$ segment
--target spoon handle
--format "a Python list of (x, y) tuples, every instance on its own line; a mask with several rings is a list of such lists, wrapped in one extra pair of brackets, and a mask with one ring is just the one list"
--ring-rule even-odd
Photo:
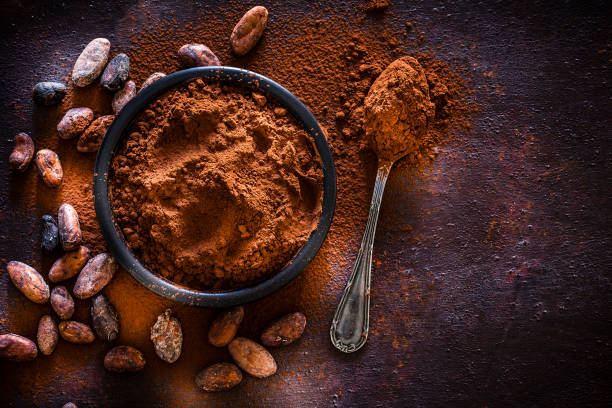
[(372, 250), (379, 211), (386, 182), (393, 163), (389, 162), (380, 162), (378, 167), (376, 180), (369, 212), (369, 216), (358, 254), (351, 274), (333, 318), (330, 330), (330, 337), (333, 345), (342, 352), (349, 353), (356, 351), (364, 345), (367, 339), (369, 327), (370, 284), (371, 276)]

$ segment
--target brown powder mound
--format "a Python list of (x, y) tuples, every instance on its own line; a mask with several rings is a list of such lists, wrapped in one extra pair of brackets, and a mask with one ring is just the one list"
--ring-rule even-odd
[(112, 164), (111, 187), (115, 216), (131, 248), (152, 271), (176, 282), (195, 288), (230, 288), (248, 285), (277, 271), (288, 263), (316, 227), (321, 211), (322, 173), (319, 161), (309, 136), (285, 110), (267, 101), (264, 96), (239, 88), (209, 84), (197, 80), (184, 87), (171, 91), (156, 101), (138, 117)]
[(418, 150), (419, 141), (427, 131), (429, 123), (434, 119), (435, 106), (430, 100), (428, 83), (423, 69), (417, 60), (411, 57), (404, 57), (394, 61), (384, 70), (371, 87), (365, 100), (365, 121), (364, 128), (372, 146), (380, 160), (393, 162), (410, 153)]

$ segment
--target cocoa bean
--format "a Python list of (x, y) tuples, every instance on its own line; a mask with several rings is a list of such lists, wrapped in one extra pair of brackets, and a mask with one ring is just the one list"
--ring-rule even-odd
[(63, 286), (57, 286), (52, 289), (50, 298), (50, 302), (53, 309), (60, 318), (60, 319), (65, 320), (70, 319), (74, 313), (75, 307), (74, 301), (68, 290)]
[(75, 404), (71, 402), (69, 402), (65, 404), (61, 407), (64, 408), (77, 408), (79, 407)]
[(112, 108), (114, 113), (118, 114), (122, 109), (137, 93), (136, 88), (134, 81), (128, 81), (122, 89), (115, 93), (112, 100)]
[(42, 215), (42, 221), (43, 223), (41, 237), (41, 246), (44, 252), (49, 253), (53, 252), (58, 248), (59, 244), (59, 231), (57, 223), (54, 217), (50, 215)]
[(197, 386), (203, 390), (209, 392), (222, 391), (230, 389), (239, 384), (242, 380), (242, 374), (239, 368), (234, 364), (222, 362), (207, 367), (197, 374), (195, 381)]
[(36, 103), (46, 106), (51, 106), (59, 104), (62, 100), (66, 94), (66, 87), (64, 84), (57, 82), (40, 82), (34, 86), (32, 93), (33, 99)]
[(64, 321), (59, 323), (59, 333), (62, 338), (67, 341), (78, 344), (85, 344), (93, 342), (95, 339), (94, 333), (88, 325), (75, 321)]
[(11, 279), (14, 284), (27, 298), (36, 303), (45, 303), (49, 300), (50, 294), (49, 288), (41, 275), (32, 267), (24, 263), (16, 261), (10, 261), (7, 265), (7, 270)]
[(202, 44), (186, 44), (181, 47), (178, 52), (180, 59), (184, 66), (188, 67), (207, 66), (220, 66), (221, 64), (219, 60), (213, 52), (206, 46)]
[(46, 185), (52, 188), (58, 187), (62, 182), (63, 176), (63, 172), (60, 160), (57, 154), (53, 151), (49, 149), (41, 149), (36, 154), (36, 164), (40, 175)]
[(244, 308), (241, 306), (236, 306), (221, 312), (212, 323), (208, 332), (208, 339), (210, 344), (217, 347), (225, 347), (233, 340), (243, 319), (244, 313)]
[(273, 357), (264, 347), (249, 339), (241, 337), (237, 337), (229, 344), (228, 349), (233, 359), (240, 368), (249, 374), (256, 377), (261, 378), (267, 377), (273, 375), (277, 369), (277, 365)]
[(84, 246), (81, 246), (76, 250), (65, 254), (54, 262), (49, 272), (49, 279), (53, 282), (57, 282), (72, 278), (78, 274), (88, 261), (90, 256), (90, 252), (88, 248)]
[(264, 330), (261, 336), (261, 340), (263, 345), (272, 347), (289, 345), (301, 337), (306, 326), (306, 318), (301, 312), (296, 312), (284, 316), (273, 322)]
[(167, 75), (161, 72), (156, 72), (152, 74), (151, 74), (143, 83), (139, 92), (141, 91), (154, 82), (166, 76)]
[(183, 337), (180, 323), (177, 318), (171, 316), (173, 312), (169, 309), (158, 316), (157, 320), (151, 329), (150, 339), (153, 343), (156, 354), (163, 360), (169, 363), (175, 362), (180, 356), (182, 348)]
[(112, 123), (115, 117), (114, 115), (106, 115), (98, 118), (92, 122), (79, 138), (77, 145), (77, 151), (85, 153), (97, 152), (108, 129)]
[(143, 354), (136, 348), (129, 346), (117, 346), (110, 350), (106, 355), (104, 359), (104, 366), (107, 370), (120, 373), (125, 372), (132, 372), (142, 370), (146, 364)]
[(0, 359), (1, 359), (19, 362), (30, 361), (36, 358), (38, 352), (35, 343), (29, 339), (16, 334), (9, 333), (0, 335)]
[(94, 113), (90, 108), (84, 107), (74, 108), (67, 111), (57, 126), (57, 130), (60, 138), (65, 139), (71, 139), (78, 136), (87, 128), (94, 118)]
[(89, 260), (85, 266), (82, 269), (73, 288), (73, 292), (78, 298), (83, 299), (88, 298), (94, 295), (104, 288), (110, 281), (116, 272), (117, 266), (113, 257), (107, 253), (102, 253)]
[(268, 16), (268, 12), (266, 8), (261, 6), (256, 6), (247, 11), (235, 26), (231, 34), (230, 39), (231, 48), (236, 55), (240, 56), (249, 52), (257, 43), (260, 39), (266, 26)]
[(60, 206), (58, 213), (58, 224), (60, 240), (63, 248), (66, 251), (76, 250), (79, 247), (82, 240), (82, 234), (78, 214), (74, 208), (69, 204), (65, 203)]
[(77, 59), (73, 68), (72, 75), (72, 80), (76, 86), (83, 87), (92, 83), (100, 74), (104, 68), (108, 59), (110, 48), (110, 42), (104, 38), (96, 38), (88, 44)]
[(20, 172), (24, 172), (28, 167), (34, 154), (34, 144), (30, 136), (25, 133), (20, 133), (16, 135), (14, 142), (14, 148), (9, 157), (9, 165), (11, 169)]
[(51, 355), (55, 349), (58, 342), (58, 331), (57, 327), (55, 323), (50, 315), (45, 315), (41, 317), (39, 322), (37, 334), (37, 339), (38, 347), (43, 355)]
[(102, 86), (110, 91), (119, 91), (125, 84), (129, 75), (130, 63), (129, 58), (126, 54), (122, 53), (114, 57), (107, 65), (101, 77), (101, 86)]
[(101, 294), (99, 294), (92, 299), (92, 303), (90, 311), (93, 328), (98, 336), (104, 341), (111, 342), (118, 338), (120, 327), (118, 317), (115, 309), (105, 296)]

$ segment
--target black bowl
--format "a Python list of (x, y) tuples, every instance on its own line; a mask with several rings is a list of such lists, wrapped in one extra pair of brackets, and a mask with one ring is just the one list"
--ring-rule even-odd
[[(332, 155), (324, 134), (314, 116), (300, 100), (279, 84), (263, 76), (246, 70), (229, 67), (201, 67), (180, 71), (164, 77), (150, 85), (139, 93), (121, 110), (108, 130), (98, 152), (95, 165), (93, 185), (95, 210), (102, 233), (110, 250), (117, 260), (138, 282), (159, 295), (184, 304), (211, 307), (226, 307), (252, 302), (276, 291), (293, 280), (314, 257), (324, 241), (330, 227), (335, 207), (336, 191), (336, 176)], [(114, 220), (109, 198), (108, 179), (109, 167), (115, 150), (132, 120), (151, 102), (172, 88), (198, 78), (235, 84), (262, 92), (272, 97), (299, 121), (313, 139), (321, 161), (324, 173), (322, 213), (316, 229), (289, 264), (269, 278), (250, 287), (228, 291), (200, 291), (176, 284), (153, 273), (144, 266), (129, 249)]]

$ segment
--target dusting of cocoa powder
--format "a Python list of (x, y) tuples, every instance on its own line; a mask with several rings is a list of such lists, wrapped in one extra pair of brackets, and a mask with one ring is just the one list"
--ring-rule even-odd
[(112, 164), (111, 187), (115, 216), (129, 245), (152, 271), (178, 283), (197, 288), (227, 288), (247, 285), (278, 271), (291, 259), (316, 227), (321, 210), (322, 173), (320, 163), (309, 136), (291, 115), (261, 94), (242, 88), (205, 82), (200, 78), (178, 89), (172, 90), (150, 105), (136, 120)]

